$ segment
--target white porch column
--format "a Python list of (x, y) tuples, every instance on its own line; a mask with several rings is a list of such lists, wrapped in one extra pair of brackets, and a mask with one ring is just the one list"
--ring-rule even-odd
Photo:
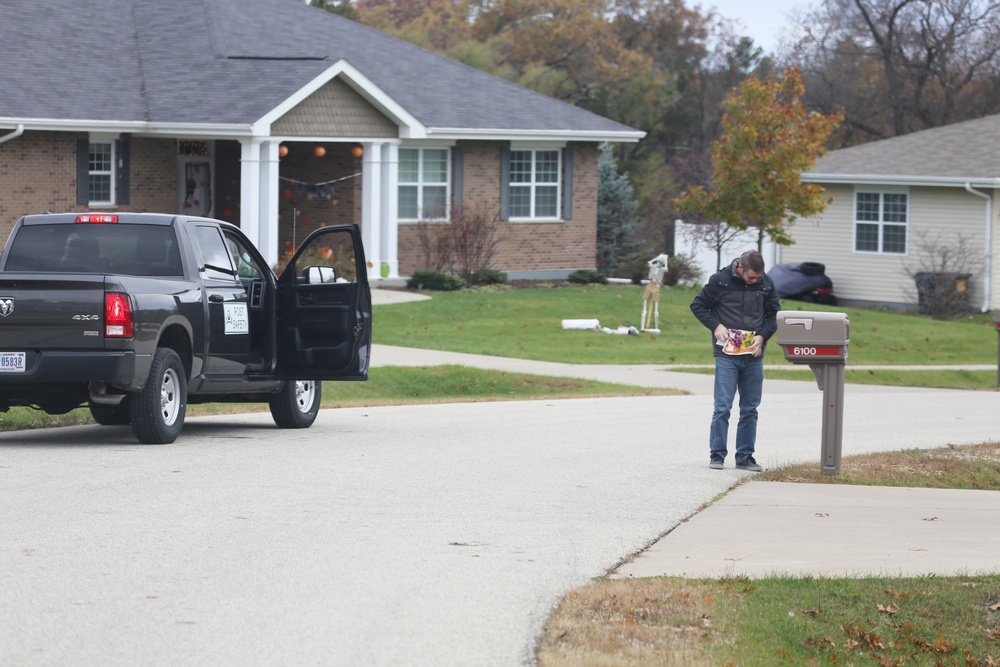
[(381, 261), (387, 268), (387, 273), (385, 277), (398, 279), (398, 145), (394, 143), (387, 143), (382, 146), (382, 192), (381, 215)]
[(382, 241), (381, 239), (382, 201), (382, 142), (366, 142), (362, 144), (364, 152), (362, 178), (362, 237), (366, 257), (369, 263), (368, 272), (369, 279), (378, 279), (380, 275)]
[(241, 139), (241, 182), (240, 205), (240, 226), (245, 235), (256, 245), (258, 244), (260, 224), (260, 205), (259, 188), (261, 172), (260, 165), (260, 141), (255, 139)]
[(262, 142), (260, 149), (259, 210), (259, 218), (258, 237), (253, 241), (270, 266), (274, 265), (278, 259), (279, 205), (279, 142), (275, 141)]

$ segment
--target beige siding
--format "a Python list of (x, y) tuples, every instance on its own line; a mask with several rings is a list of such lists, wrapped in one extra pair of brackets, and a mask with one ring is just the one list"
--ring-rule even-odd
[(279, 136), (315, 136), (367, 138), (397, 138), (399, 133), (398, 127), (379, 112), (344, 82), (335, 78), (299, 104), (272, 125), (272, 134)]
[[(815, 218), (798, 221), (791, 229), (796, 244), (781, 250), (781, 262), (815, 261), (824, 263), (837, 295), (842, 299), (900, 305), (914, 305), (917, 297), (912, 273), (930, 268), (926, 253), (927, 247), (952, 245), (961, 234), (972, 248), (982, 249), (984, 245), (985, 200), (958, 188), (909, 188), (909, 205), (908, 253), (904, 256), (854, 253), (854, 188), (850, 186), (829, 186), (828, 191), (835, 199), (826, 212)], [(970, 306), (979, 307), (982, 297), (982, 261), (975, 261), (974, 279), (970, 283)]]

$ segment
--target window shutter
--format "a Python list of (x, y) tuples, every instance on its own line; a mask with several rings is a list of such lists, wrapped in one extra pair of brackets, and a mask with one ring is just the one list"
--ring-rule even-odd
[(567, 220), (571, 220), (573, 215), (573, 207), (574, 155), (573, 147), (566, 147), (563, 152), (563, 190), (562, 213), (562, 219)]
[(464, 174), (464, 151), (462, 147), (457, 146), (452, 149), (453, 172), (452, 181), (452, 199), (455, 207), (461, 208), (463, 204)]
[(130, 204), (130, 134), (122, 133), (116, 147), (116, 153), (118, 157), (117, 183), (116, 192), (117, 204)]
[(89, 138), (82, 138), (77, 140), (77, 204), (89, 204)]
[(500, 149), (500, 185), (501, 189), (500, 194), (500, 220), (509, 220), (510, 159), (511, 159), (509, 145), (503, 145)]

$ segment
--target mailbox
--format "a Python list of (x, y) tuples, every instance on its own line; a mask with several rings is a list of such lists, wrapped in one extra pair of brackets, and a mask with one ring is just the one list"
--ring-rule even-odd
[(803, 364), (846, 363), (848, 346), (850, 338), (850, 324), (846, 313), (802, 311), (780, 311), (777, 315), (777, 342), (784, 352), (785, 359), (793, 363)]
[(777, 315), (777, 341), (783, 350), (786, 360), (792, 363), (809, 365), (823, 394), (821, 461), (821, 473), (826, 474), (837, 474), (840, 470), (843, 424), (844, 372), (850, 338), (850, 324), (846, 313), (806, 311), (780, 311)]

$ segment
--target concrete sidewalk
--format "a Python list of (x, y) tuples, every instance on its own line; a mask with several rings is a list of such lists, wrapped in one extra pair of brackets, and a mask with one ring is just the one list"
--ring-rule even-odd
[(876, 487), (829, 484), (803, 484), (751, 481), (740, 486), (678, 526), (631, 561), (617, 569), (612, 578), (667, 576), (706, 578), (742, 576), (759, 577), (774, 575), (855, 576), (970, 575), (998, 571), (1000, 532), (993, 529), (1000, 521), (1000, 493), (991, 491)]

